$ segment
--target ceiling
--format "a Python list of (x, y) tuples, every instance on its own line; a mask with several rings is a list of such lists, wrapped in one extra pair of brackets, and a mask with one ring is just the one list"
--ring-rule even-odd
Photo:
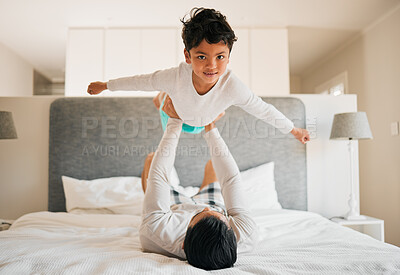
[(55, 82), (63, 81), (64, 77), (67, 30), (71, 27), (180, 27), (179, 19), (189, 12), (191, 8), (196, 6), (213, 7), (226, 15), (232, 27), (283, 27), (288, 28), (290, 65), (291, 74), (300, 75), (314, 64), (339, 47), (384, 15), (398, 7), (400, 0), (247, 0), (244, 5), (243, 0), (211, 0), (205, 1), (179, 0), (23, 0), (0, 0), (0, 43), (5, 45), (31, 64), (37, 70)]

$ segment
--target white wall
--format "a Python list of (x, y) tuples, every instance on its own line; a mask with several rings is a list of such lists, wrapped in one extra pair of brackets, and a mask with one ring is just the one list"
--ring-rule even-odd
[[(250, 29), (250, 65), (251, 83), (250, 87), (256, 95), (265, 96), (282, 96), (289, 95), (290, 91), (289, 56), (288, 45), (288, 34), (287, 29)], [(246, 62), (247, 58), (240, 62)]]
[(7, 47), (4, 44), (0, 43), (0, 81), (1, 85), (0, 92), (0, 96), (29, 96), (33, 95), (33, 67), (27, 62)]
[[(89, 96), (86, 92), (88, 84), (93, 81), (105, 81), (115, 78), (153, 72), (157, 70), (173, 67), (184, 61), (183, 44), (180, 34), (181, 30), (177, 28), (90, 28), (73, 28), (69, 30), (67, 47), (66, 68), (66, 96)], [(273, 29), (261, 28), (257, 29), (245, 28), (239, 28), (235, 33), (240, 39), (234, 44), (229, 66), (240, 79), (258, 95), (271, 96), (285, 96), (290, 94), (289, 75), (288, 29)], [(106, 91), (99, 96), (142, 96), (147, 94), (134, 92), (112, 92)]]
[[(347, 145), (347, 141), (329, 139), (334, 116), (335, 113), (352, 112), (357, 111), (357, 95), (348, 95), (337, 97), (326, 95), (305, 95), (290, 95), (302, 100), (306, 107), (306, 122), (310, 135), (311, 140), (307, 145), (307, 163), (308, 201), (308, 210), (312, 212), (317, 212), (328, 218), (336, 216), (344, 216), (349, 210), (348, 202), (350, 194), (350, 159)], [(355, 158), (353, 163), (354, 171), (355, 195), (359, 202), (359, 191), (358, 187), (359, 179), (358, 154), (358, 141), (353, 141), (355, 150), (354, 154)]]
[(369, 28), (357, 39), (311, 71), (303, 77), (303, 91), (313, 91), (313, 88), (344, 71), (348, 71), (348, 83), (350, 92), (357, 94), (358, 100), (358, 109), (366, 112), (368, 117), (374, 139), (370, 141), (360, 141), (360, 175), (361, 213), (385, 220), (385, 241), (400, 246), (400, 135), (392, 136), (390, 129), (391, 122), (400, 122), (400, 6), (392, 12)]
[[(49, 125), (49, 112), (50, 104), (58, 97), (43, 96), (39, 97), (21, 97), (3, 98), (0, 102), (0, 109), (13, 112), (16, 127), (19, 139), (13, 140), (0, 140), (0, 218), (7, 219), (15, 219), (23, 214), (47, 209), (48, 179), (48, 147)], [(314, 95), (292, 95), (301, 99), (305, 103), (308, 129), (311, 133), (311, 141), (307, 144), (308, 194), (308, 206), (310, 211), (320, 213), (327, 217), (344, 215), (347, 211), (348, 189), (347, 179), (349, 174), (346, 142), (334, 141), (329, 141), (330, 129), (334, 113), (356, 110), (356, 97), (352, 95), (337, 97)], [(359, 162), (357, 157), (355, 163)]]
[(45, 96), (38, 97), (6, 97), (0, 98), (0, 110), (11, 111), (13, 115), (14, 123), (16, 128), (18, 139), (6, 140), (0, 140), (0, 219), (14, 219), (24, 214), (47, 209), (48, 175), (49, 118), (50, 103), (57, 97)]

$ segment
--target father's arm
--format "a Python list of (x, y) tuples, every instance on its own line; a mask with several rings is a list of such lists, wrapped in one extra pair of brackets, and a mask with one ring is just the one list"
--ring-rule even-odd
[(165, 213), (170, 210), (170, 188), (168, 183), (171, 171), (175, 160), (176, 150), (182, 127), (182, 120), (169, 117), (166, 129), (164, 133), (161, 141), (155, 153), (150, 169), (143, 205), (143, 217), (150, 213), (154, 213), (155, 211), (159, 211)]
[(240, 172), (235, 161), (219, 132), (212, 122), (212, 124), (206, 126), (204, 137), (208, 145), (210, 151), (213, 167), (216, 173), (217, 178), (221, 185), (222, 193), (228, 213), (232, 209), (237, 208), (241, 208), (245, 209), (244, 200), (241, 191), (241, 183)]
[(217, 128), (215, 128), (213, 124), (206, 126), (204, 137), (206, 140), (209, 147), (213, 166), (221, 186), (222, 193), (228, 214), (233, 219), (233, 227), (238, 238), (238, 243), (243, 243), (239, 248), (239, 252), (244, 251), (251, 250), (255, 243), (258, 234), (256, 225), (253, 219), (250, 217), (249, 212), (246, 208), (246, 199), (243, 195), (241, 178), (239, 169), (228, 148), (221, 136)]

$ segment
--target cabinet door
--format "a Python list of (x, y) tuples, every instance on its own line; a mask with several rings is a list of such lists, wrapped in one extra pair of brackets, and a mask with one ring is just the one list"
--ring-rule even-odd
[[(141, 74), (143, 70), (142, 65), (141, 53), (142, 53), (142, 29), (123, 29), (109, 29), (105, 31), (105, 63), (104, 67), (105, 73), (105, 79), (107, 80)], [(112, 92), (107, 90), (100, 95), (105, 96), (132, 96), (145, 94), (143, 92), (125, 91), (116, 91)]]
[(87, 96), (87, 87), (90, 82), (103, 80), (103, 69), (104, 61), (103, 57), (104, 49), (104, 45), (103, 41), (104, 37), (104, 33), (103, 29), (69, 29), (66, 58), (66, 71), (65, 92), (65, 96)]
[(181, 36), (182, 29), (176, 29), (176, 31), (175, 38), (177, 42), (177, 46), (175, 51), (176, 53), (176, 63), (179, 64), (182, 62), (185, 62), (184, 52), (184, 48), (185, 48), (183, 40)]
[(143, 29), (142, 34), (142, 73), (151, 73), (161, 69), (165, 69), (177, 66), (176, 49), (177, 49), (176, 30), (174, 29)]
[(141, 58), (142, 44), (142, 31), (139, 29), (108, 29), (105, 33), (105, 77), (107, 80), (117, 78), (134, 75), (142, 73), (142, 62)]
[(287, 29), (254, 29), (250, 31), (250, 43), (251, 81), (251, 87), (254, 93), (261, 96), (268, 96), (273, 95), (282, 96), (286, 96), (290, 94), (289, 61), (288, 44)]
[(228, 66), (239, 79), (251, 89), (250, 82), (250, 75), (249, 52), (249, 29), (235, 29), (235, 34), (237, 38), (238, 36), (238, 41), (234, 43), (231, 54), (230, 58), (230, 62)]

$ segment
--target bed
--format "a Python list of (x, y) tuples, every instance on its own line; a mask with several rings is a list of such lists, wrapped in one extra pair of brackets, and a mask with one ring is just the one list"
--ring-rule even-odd
[[(0, 232), (0, 274), (204, 274), (209, 272), (190, 266), (187, 262), (157, 254), (145, 253), (141, 250), (138, 233), (140, 222), (140, 176), (146, 155), (156, 149), (162, 135), (161, 124), (150, 98), (65, 98), (54, 100), (50, 109), (49, 179), (48, 211), (27, 214), (15, 221), (9, 230)], [(365, 274), (400, 273), (400, 249), (334, 223), (319, 215), (307, 211), (307, 194), (306, 147), (289, 135), (283, 135), (275, 129), (235, 107), (231, 107), (217, 124), (240, 169), (248, 187), (248, 193), (252, 214), (259, 227), (260, 239), (255, 250), (251, 253), (239, 254), (237, 262), (233, 268), (212, 272), (224, 274)], [(201, 184), (204, 166), (209, 157), (207, 147), (201, 135), (182, 134), (178, 147), (175, 165), (179, 186), (186, 192), (195, 192), (195, 187)], [(301, 101), (294, 98), (262, 98), (277, 107), (299, 127), (305, 127), (305, 109)], [(64, 188), (66, 175), (73, 183), (100, 183), (101, 189), (92, 189), (94, 201), (98, 202), (99, 193), (104, 194), (104, 201), (95, 206), (89, 197), (90, 190), (83, 192), (86, 197), (78, 197), (80, 188), (76, 189), (74, 200), (69, 189)], [(127, 200), (128, 207), (122, 207), (114, 201), (121, 199), (107, 187), (117, 183), (115, 179), (128, 179), (130, 196)], [(111, 199), (115, 203), (102, 208)], [(83, 200), (87, 200), (85, 204), (75, 207)]]

